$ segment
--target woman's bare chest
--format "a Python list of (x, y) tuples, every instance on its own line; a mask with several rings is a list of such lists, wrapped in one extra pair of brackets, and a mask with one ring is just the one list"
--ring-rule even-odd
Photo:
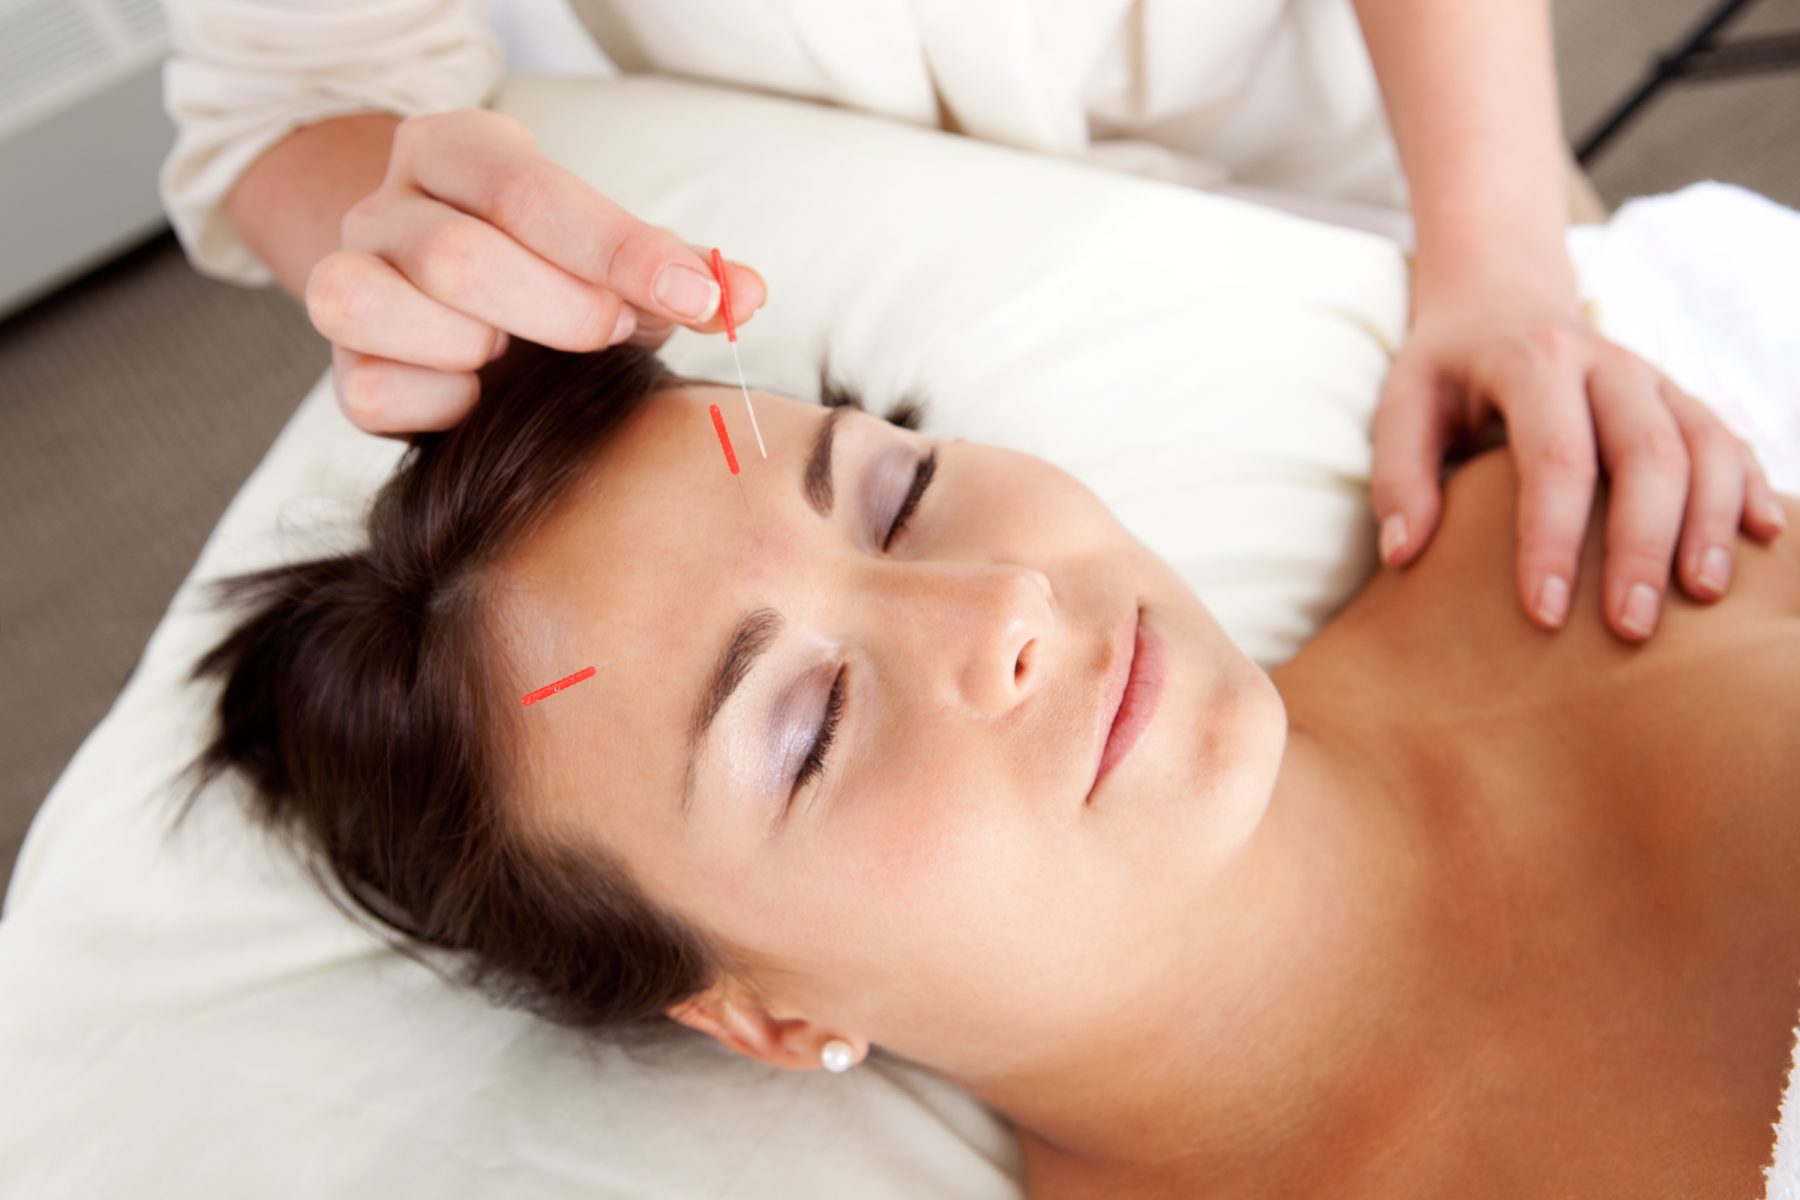
[[(1800, 617), (1767, 605), (1767, 594), (1727, 610), (1678, 610), (1650, 648), (1524, 641), (1497, 651), (1472, 647), (1464, 672), (1435, 664), (1395, 693), (1417, 698), (1407, 720), (1430, 727), (1423, 740), (1443, 747), (1436, 781), (1443, 806), (1484, 805), (1493, 815), (1488, 844), (1470, 851), (1471, 865), (1497, 880), (1445, 928), (1446, 961), (1474, 942), (1485, 946), (1483, 969), (1453, 991), (1428, 1056), (1446, 1072), (1435, 1111), (1396, 1147), (1358, 1195), (1759, 1197), (1800, 1009)], [(1604, 630), (1561, 634), (1605, 638)]]
[[(1699, 1198), (1760, 1196), (1800, 1006), (1800, 553), (1742, 544), (1733, 593), (1717, 606), (1695, 605), (1672, 593), (1652, 643), (1628, 647), (1602, 625), (1595, 610), (1605, 529), (1590, 528), (1574, 620), (1558, 635), (1536, 630), (1518, 614), (1510, 536), (1516, 498), (1498, 470), (1472, 478), (1426, 559), (1406, 577), (1379, 578), (1285, 674), (1284, 697), (1308, 696), (1307, 718), (1369, 729), (1371, 746), (1401, 727), (1443, 804), (1489, 806), (1494, 888), (1474, 895), (1445, 926), (1444, 961), (1462, 959), (1474, 942), (1485, 960), (1444, 990), (1445, 1003), (1409, 1031), (1428, 1100), (1367, 1158), (1368, 1169), (1321, 1180), (1320, 1190), (1341, 1197), (1566, 1195)], [(1193, 1178), (1066, 1194), (1207, 1196), (1207, 1180)]]
[(1442, 1184), (1455, 1179), (1458, 1195), (1563, 1194), (1657, 1197), (1758, 1197), (1800, 1012), (1800, 621), (1749, 606), (1734, 624), (1699, 609), (1676, 614), (1668, 644), (1616, 660), (1606, 671), (1576, 672), (1555, 687), (1547, 674), (1535, 705), (1498, 719), (1476, 760), (1489, 768), (1487, 793), (1512, 814), (1507, 836), (1522, 868), (1511, 893), (1496, 906), (1490, 933), (1506, 950), (1497, 961), (1486, 1008), (1473, 1002), (1470, 1018), (1487, 1022), (1491, 1035), (1472, 1044), (1468, 1119), (1438, 1143)]
[[(1470, 1179), (1510, 1177), (1540, 1193), (1553, 1182), (1561, 1194), (1699, 1198), (1759, 1196), (1800, 1011), (1800, 892), (1792, 845), (1778, 854), (1755, 839), (1775, 827), (1758, 812), (1747, 816), (1735, 832), (1729, 806), (1690, 824), (1691, 840), (1685, 854), (1646, 854), (1642, 873), (1589, 893), (1581, 916), (1560, 917), (1555, 908), (1537, 908), (1538, 944), (1520, 955), (1519, 983), (1493, 1014), (1493, 1037), (1472, 1060), (1487, 1065), (1477, 1121), (1463, 1132), (1496, 1139), (1495, 1169)], [(1613, 836), (1621, 842), (1643, 836), (1643, 826), (1620, 821)], [(1790, 811), (1781, 834), (1791, 840), (1796, 820)], [(1636, 796), (1648, 806), (1683, 803)], [(1650, 844), (1647, 837), (1623, 855), (1628, 857)]]

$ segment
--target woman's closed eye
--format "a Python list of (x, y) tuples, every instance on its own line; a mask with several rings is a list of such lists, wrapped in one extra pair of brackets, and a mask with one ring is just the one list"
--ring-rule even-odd
[(902, 531), (923, 497), (935, 474), (937, 463), (937, 452), (935, 448), (919, 460), (910, 486), (882, 542), (883, 553), (888, 551), (895, 539)]
[[(808, 784), (823, 774), (835, 735), (843, 716), (845, 696), (844, 684), (846, 667), (840, 665), (813, 737), (812, 743), (795, 776), (788, 803)], [(937, 464), (937, 453), (935, 448), (919, 459), (908, 490), (903, 497), (882, 541), (883, 553), (888, 551), (920, 504), (935, 475)]]
[(792, 793), (796, 794), (809, 782), (821, 774), (842, 715), (843, 708), (845, 667), (841, 664), (827, 698), (825, 707), (811, 746), (795, 777)]

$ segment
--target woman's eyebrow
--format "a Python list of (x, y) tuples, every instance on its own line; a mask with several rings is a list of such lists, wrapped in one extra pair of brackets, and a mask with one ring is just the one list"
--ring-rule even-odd
[(851, 405), (842, 405), (831, 407), (817, 429), (806, 462), (803, 478), (803, 491), (810, 506), (823, 518), (830, 518), (834, 504), (834, 491), (832, 473), (832, 450), (838, 421), (846, 412), (855, 411)]
[(782, 617), (774, 609), (762, 608), (746, 614), (740, 621), (720, 658), (696, 708), (687, 739), (687, 760), (679, 812), (685, 818), (691, 805), (696, 764), (706, 733), (728, 699), (749, 672), (759, 656), (773, 644), (782, 627)]

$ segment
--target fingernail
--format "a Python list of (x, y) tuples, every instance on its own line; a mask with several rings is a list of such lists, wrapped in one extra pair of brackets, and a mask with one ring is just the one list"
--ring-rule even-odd
[(664, 268), (657, 278), (653, 291), (655, 298), (683, 321), (695, 323), (709, 319), (719, 307), (720, 291), (716, 281), (688, 267), (673, 264)]
[(1379, 542), (1379, 554), (1384, 563), (1391, 563), (1396, 552), (1405, 545), (1407, 538), (1407, 527), (1405, 517), (1399, 513), (1392, 513), (1383, 520), (1380, 531)]
[(1626, 630), (1643, 637), (1649, 636), (1655, 624), (1658, 606), (1658, 598), (1654, 589), (1648, 584), (1640, 583), (1633, 586), (1628, 593), (1619, 622)]
[(503, 331), (499, 331), (494, 344), (486, 361), (492, 362), (504, 354), (510, 343), (509, 335)]
[(635, 329), (637, 324), (634, 309), (629, 305), (622, 305), (616, 322), (608, 338), (608, 345), (615, 345), (627, 339)]
[(1560, 627), (1566, 618), (1570, 601), (1569, 584), (1559, 576), (1552, 575), (1545, 578), (1540, 587), (1536, 613), (1543, 622), (1553, 627)]
[(1787, 517), (1783, 506), (1778, 500), (1770, 499), (1765, 508), (1765, 519), (1779, 530), (1785, 530), (1787, 523)]
[(1731, 572), (1731, 561), (1729, 553), (1722, 547), (1716, 545), (1707, 549), (1702, 558), (1696, 581), (1710, 590), (1722, 593), (1728, 585)]

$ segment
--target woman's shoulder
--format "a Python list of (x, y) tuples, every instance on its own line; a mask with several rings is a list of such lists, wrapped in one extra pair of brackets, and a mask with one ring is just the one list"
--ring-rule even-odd
[[(1671, 579), (1657, 630), (1648, 643), (1630, 644), (1613, 633), (1601, 610), (1609, 494), (1604, 482), (1597, 490), (1585, 535), (1568, 620), (1561, 631), (1545, 632), (1526, 617), (1517, 576), (1519, 480), (1512, 455), (1502, 446), (1467, 461), (1447, 480), (1441, 524), (1423, 553), (1403, 570), (1381, 570), (1284, 672), (1295, 681), (1321, 674), (1335, 692), (1352, 680), (1410, 710), (1470, 711), (1530, 697), (1543, 704), (1640, 686), (1653, 675), (1674, 686), (1687, 677), (1741, 680), (1745, 701), (1800, 708), (1800, 535), (1791, 533), (1766, 546), (1741, 535), (1734, 549), (1734, 573), (1727, 595), (1713, 603), (1696, 602)], [(1789, 501), (1790, 525), (1800, 530), (1800, 504)]]
[[(1458, 585), (1464, 590), (1480, 586), (1476, 578), (1505, 585), (1500, 589), (1517, 610), (1520, 622), (1528, 624), (1516, 599), (1517, 518), (1521, 490), (1515, 460), (1504, 445), (1469, 460), (1445, 484), (1445, 514), (1434, 541), (1419, 561), (1421, 578), (1437, 574), (1437, 586)], [(1665, 592), (1664, 624), (1685, 625), (1695, 617), (1731, 611), (1742, 619), (1800, 617), (1800, 535), (1785, 535), (1766, 545), (1739, 533), (1733, 548), (1734, 574), (1726, 597), (1716, 602), (1696, 601), (1671, 577)], [(1604, 478), (1596, 489), (1583, 545), (1569, 627), (1605, 622), (1600, 611), (1611, 491)], [(1800, 529), (1800, 499), (1782, 498), (1792, 526)], [(1646, 647), (1656, 645), (1665, 629), (1661, 626)]]

